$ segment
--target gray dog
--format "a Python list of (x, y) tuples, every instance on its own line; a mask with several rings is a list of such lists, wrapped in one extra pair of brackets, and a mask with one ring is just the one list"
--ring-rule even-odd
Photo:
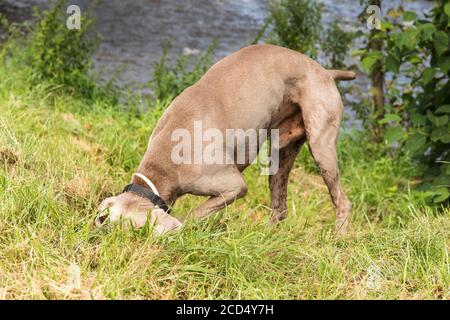
[[(104, 200), (100, 206), (100, 214), (96, 219), (96, 225), (103, 225), (106, 219), (112, 222), (123, 220), (137, 227), (143, 226), (148, 220), (155, 225), (155, 233), (160, 234), (179, 227), (182, 223), (168, 214), (169, 208), (184, 193), (210, 197), (194, 211), (195, 218), (203, 218), (221, 209), (247, 193), (247, 187), (241, 172), (254, 160), (256, 155), (247, 152), (244, 163), (229, 161), (222, 163), (173, 163), (173, 149), (177, 147), (177, 142), (173, 140), (173, 132), (178, 128), (194, 134), (194, 123), (200, 121), (204, 129), (219, 130), (225, 137), (227, 129), (258, 130), (271, 130), (278, 129), (279, 135), (278, 147), (279, 161), (278, 171), (268, 177), (271, 194), (272, 223), (285, 219), (287, 212), (286, 204), (288, 177), (301, 145), (307, 140), (314, 159), (327, 186), (335, 209), (337, 231), (342, 234), (347, 230), (351, 205), (340, 185), (336, 145), (343, 109), (341, 98), (334, 80), (351, 80), (356, 77), (352, 71), (327, 70), (308, 57), (295, 51), (273, 45), (254, 45), (242, 49), (216, 63), (197, 83), (187, 89), (174, 100), (162, 116), (152, 134), (147, 150), (131, 184), (120, 195)], [(218, 147), (228, 158), (234, 159), (238, 149), (251, 147), (246, 139), (243, 145), (238, 143), (231, 149), (224, 143)]]

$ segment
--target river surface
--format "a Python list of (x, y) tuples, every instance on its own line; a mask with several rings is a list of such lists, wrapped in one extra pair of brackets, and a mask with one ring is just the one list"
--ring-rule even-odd
[[(118, 77), (119, 84), (130, 84), (144, 93), (149, 93), (147, 84), (152, 75), (154, 63), (160, 59), (164, 42), (170, 40), (172, 46), (170, 55), (172, 59), (182, 53), (195, 56), (206, 49), (214, 40), (219, 40), (215, 56), (216, 61), (250, 43), (257, 34), (267, 14), (267, 0), (99, 0), (93, 10), (96, 21), (95, 30), (101, 34), (102, 41), (94, 57), (95, 68), (100, 71), (103, 79), (108, 79), (118, 70), (122, 70)], [(325, 25), (338, 19), (345, 30), (365, 27), (356, 17), (363, 11), (359, 0), (323, 0), (323, 21)], [(31, 7), (35, 5), (44, 7), (51, 2), (47, 0), (0, 0), (0, 12), (6, 12), (14, 20), (30, 19)], [(411, 1), (389, 1), (389, 7), (399, 4), (420, 14), (432, 7), (432, 2), (423, 0)], [(80, 5), (83, 14), (93, 2), (88, 0), (71, 0), (67, 3)], [(368, 82), (363, 78), (358, 81), (360, 86), (365, 87)]]

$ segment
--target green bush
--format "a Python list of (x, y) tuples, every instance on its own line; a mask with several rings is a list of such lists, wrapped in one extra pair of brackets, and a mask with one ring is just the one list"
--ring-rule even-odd
[[(35, 84), (45, 81), (54, 84), (72, 92), (78, 94), (88, 97), (98, 94), (106, 90), (97, 84), (96, 80), (90, 72), (92, 64), (92, 56), (97, 47), (98, 41), (98, 37), (91, 32), (91, 28), (93, 24), (93, 20), (89, 18), (89, 13), (83, 13), (81, 17), (81, 28), (78, 30), (71, 30), (66, 27), (66, 8), (65, 1), (57, 1), (54, 6), (47, 10), (41, 11), (37, 10), (35, 13), (39, 21), (32, 27), (28, 36), (24, 53), (24, 59), (31, 70), (31, 82)], [(105, 96), (111, 96), (112, 92), (108, 92)]]
[(328, 60), (327, 65), (332, 68), (341, 69), (345, 69), (344, 61), (348, 53), (350, 46), (352, 40), (354, 36), (354, 33), (344, 31), (340, 26), (339, 22), (335, 21), (326, 29), (323, 35), (323, 39), (321, 41), (321, 47), (322, 51), (325, 55)]
[(168, 64), (168, 56), (170, 47), (169, 43), (165, 45), (160, 60), (156, 65), (154, 69), (153, 76), (151, 80), (150, 85), (154, 92), (154, 97), (156, 100), (169, 102), (183, 91), (183, 90), (197, 82), (209, 68), (213, 62), (214, 51), (217, 46), (216, 42), (213, 42), (206, 51), (199, 56), (197, 60), (193, 63), (193, 67), (189, 68), (188, 63), (192, 62), (189, 56), (183, 54), (178, 57), (175, 64), (173, 67)]
[(322, 50), (320, 57), (325, 60), (321, 62), (331, 68), (344, 68), (344, 60), (348, 52), (353, 37), (353, 33), (344, 31), (336, 20), (328, 27), (323, 29), (322, 22), (322, 16), (321, 12), (323, 7), (322, 3), (314, 0), (272, 0), (269, 5), (269, 16), (255, 40), (260, 39), (267, 28), (273, 26), (268, 41), (303, 53), (314, 59), (319, 56), (318, 49)]
[(444, 0), (440, 0), (435, 5), (431, 13), (423, 18), (418, 18), (416, 13), (408, 11), (404, 12), (401, 8), (390, 11), (391, 19), (382, 22), (382, 29), (377, 33), (377, 38), (383, 40), (383, 50), (368, 50), (364, 48), (358, 52), (362, 58), (362, 65), (370, 75), (378, 66), (382, 66), (389, 79), (387, 89), (388, 102), (384, 107), (384, 118), (379, 122), (386, 127), (384, 139), (386, 143), (401, 146), (398, 150), (403, 150), (411, 156), (411, 160), (420, 166), (422, 183), (421, 187), (427, 190), (430, 201), (437, 203), (449, 203), (450, 195), (450, 86), (449, 78), (450, 74), (450, 4)]
[(302, 52), (314, 58), (317, 56), (317, 49), (316, 45), (317, 41), (320, 37), (322, 31), (321, 16), (322, 4), (315, 1), (305, 0), (275, 0), (270, 2), (269, 7), (270, 15), (273, 25), (273, 30), (271, 36), (271, 41), (288, 48)]

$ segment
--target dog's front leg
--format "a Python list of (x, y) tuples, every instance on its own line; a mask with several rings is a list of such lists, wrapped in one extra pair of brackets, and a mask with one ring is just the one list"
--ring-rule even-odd
[(202, 219), (220, 210), (237, 199), (243, 197), (247, 192), (247, 187), (241, 173), (236, 169), (231, 173), (225, 174), (221, 176), (215, 175), (209, 179), (208, 187), (211, 197), (204, 203), (194, 210), (194, 215), (196, 219)]

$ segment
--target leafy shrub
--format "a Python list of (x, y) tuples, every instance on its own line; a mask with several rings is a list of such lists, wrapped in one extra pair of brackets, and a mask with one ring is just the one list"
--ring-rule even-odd
[(168, 56), (170, 47), (169, 43), (165, 45), (160, 60), (155, 67), (150, 85), (154, 92), (154, 96), (156, 100), (170, 102), (175, 97), (180, 94), (183, 90), (197, 82), (209, 68), (212, 65), (214, 52), (217, 45), (214, 41), (206, 51), (199, 56), (190, 69), (187, 64), (191, 61), (190, 56), (182, 54), (178, 57), (174, 66), (170, 66), (168, 62)]
[[(59, 0), (50, 9), (42, 11), (37, 10), (35, 13), (39, 21), (32, 28), (28, 37), (25, 50), (25, 60), (27, 64), (31, 69), (31, 79), (32, 83), (38, 83), (45, 81), (62, 87), (78, 94), (89, 97), (99, 93), (107, 88), (101, 88), (89, 73), (91, 66), (91, 59), (93, 54), (97, 47), (98, 39), (90, 30), (93, 24), (93, 20), (89, 18), (89, 13), (83, 13), (81, 17), (81, 29), (77, 29), (71, 30), (66, 27), (66, 8), (65, 1)], [(104, 96), (110, 95), (110, 92)]]
[(386, 143), (403, 147), (398, 150), (404, 150), (411, 155), (412, 160), (420, 165), (422, 173), (422, 188), (428, 190), (429, 199), (435, 203), (448, 203), (450, 196), (450, 86), (449, 78), (450, 74), (450, 3), (444, 0), (439, 0), (429, 15), (419, 19), (415, 13), (401, 9), (391, 10), (392, 19), (382, 22), (382, 29), (377, 33), (377, 38), (382, 40), (384, 50), (371, 50), (363, 49), (359, 51), (362, 57), (362, 65), (370, 75), (377, 67), (382, 66), (383, 70), (390, 78), (387, 88), (388, 102), (384, 107), (384, 118), (379, 122), (387, 127), (384, 138)]
[(323, 34), (323, 38), (321, 41), (321, 47), (323, 52), (328, 60), (327, 66), (338, 69), (345, 69), (344, 61), (348, 53), (351, 42), (354, 36), (354, 33), (345, 31), (340, 27), (340, 23), (335, 21), (327, 28)]
[(272, 37), (271, 41), (288, 48), (302, 52), (314, 58), (317, 56), (317, 51), (316, 44), (322, 32), (321, 17), (322, 4), (315, 1), (305, 0), (275, 0), (270, 2), (269, 7), (270, 15), (273, 25)]
[[(315, 59), (319, 56), (324, 59), (323, 63), (328, 67), (339, 68), (344, 68), (344, 59), (348, 52), (352, 40), (353, 34), (345, 31), (340, 27), (338, 22), (334, 22), (327, 28), (323, 28), (322, 23), (322, 16), (321, 12), (323, 7), (322, 3), (314, 0), (272, 0), (269, 5), (269, 16), (254, 42), (262, 37), (262, 34), (268, 27), (273, 26), (268, 41), (303, 53)], [(322, 49), (321, 55), (318, 54), (318, 49)]]

